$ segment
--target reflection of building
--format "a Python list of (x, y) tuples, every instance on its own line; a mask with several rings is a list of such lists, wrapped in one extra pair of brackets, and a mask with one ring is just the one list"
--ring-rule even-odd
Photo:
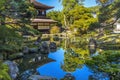
[(31, 0), (31, 4), (32, 2), (34, 6), (37, 10), (37, 14), (38, 13), (35, 19), (32, 19), (32, 24), (31, 24), (34, 28), (39, 30), (40, 32), (45, 33), (49, 33), (50, 27), (51, 25), (56, 23), (58, 21), (51, 20), (53, 19), (46, 18), (46, 11), (55, 7), (45, 5), (36, 1), (37, 0)]

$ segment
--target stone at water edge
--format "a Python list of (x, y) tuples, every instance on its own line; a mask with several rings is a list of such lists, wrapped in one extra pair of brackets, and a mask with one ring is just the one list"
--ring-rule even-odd
[(48, 42), (42, 42), (38, 49), (38, 51), (42, 54), (48, 54), (49, 52), (49, 47), (47, 43)]
[(38, 53), (38, 49), (36, 48), (29, 48), (29, 53)]
[(26, 46), (24, 46), (22, 51), (24, 54), (28, 54), (29, 52), (29, 48)]
[(32, 75), (27, 79), (34, 80), (57, 80), (57, 79), (47, 76), (36, 75)]
[(20, 80), (28, 80), (29, 76), (33, 75), (33, 73), (34, 75), (36, 71), (34, 69), (31, 69), (27, 70), (22, 73), (21, 73), (19, 77), (20, 77)]
[(17, 77), (19, 73), (19, 69), (16, 63), (11, 61), (5, 61), (4, 64), (8, 65), (9, 69), (9, 74), (12, 79), (13, 80), (15, 80)]

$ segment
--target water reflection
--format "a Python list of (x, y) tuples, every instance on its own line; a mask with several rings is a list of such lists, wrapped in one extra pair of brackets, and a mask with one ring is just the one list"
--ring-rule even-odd
[(75, 78), (75, 80), (88, 80), (89, 75), (93, 74), (89, 71), (89, 69), (84, 65), (84, 61), (82, 57), (74, 57), (74, 55), (72, 59), (71, 56), (72, 55), (68, 53), (64, 54), (65, 53), (63, 49), (62, 48), (57, 51), (49, 54), (48, 57), (53, 59), (57, 61), (53, 62), (51, 62), (39, 67), (38, 69), (37, 67), (37, 71), (41, 74), (39, 75), (44, 75), (54, 77), (58, 79), (56, 80), (59, 80), (65, 77), (65, 75), (69, 73), (73, 75), (72, 76), (76, 77)]

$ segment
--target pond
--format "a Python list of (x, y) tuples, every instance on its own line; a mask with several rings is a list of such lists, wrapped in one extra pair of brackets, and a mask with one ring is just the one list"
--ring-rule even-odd
[[(65, 51), (61, 48), (55, 52), (53, 52), (49, 53), (48, 57), (55, 60), (54, 62), (50, 62), (44, 65), (39, 67), (38, 69), (37, 67), (37, 71), (41, 74), (40, 75), (52, 76), (51, 77), (57, 78), (57, 80), (59, 80), (65, 77), (65, 74), (66, 76), (69, 72), (75, 79), (76, 80), (88, 80), (89, 76), (93, 73), (89, 70), (89, 68), (85, 66), (87, 65), (82, 64), (82, 67), (78, 68), (77, 69), (76, 67), (74, 71), (68, 71), (64, 70), (62, 66), (66, 65), (64, 64), (65, 56), (64, 57), (65, 54)], [(67, 54), (68, 54), (70, 53), (66, 53)], [(74, 65), (72, 66), (74, 67)]]
[[(107, 47), (103, 49), (98, 47), (96, 47), (93, 45), (89, 46), (84, 42), (79, 42), (69, 43), (66, 45), (64, 44), (68, 42), (68, 41), (64, 42), (59, 44), (63, 44), (57, 48), (57, 51), (53, 52), (51, 52), (44, 57), (44, 55), (41, 56), (41, 54), (32, 54), (30, 59), (30, 55), (21, 60), (20, 69), (22, 71), (24, 71), (28, 69), (36, 69), (39, 74), (39, 75), (44, 76), (49, 76), (57, 79), (58, 80), (119, 80), (120, 78), (120, 50), (112, 50), (108, 48)], [(36, 57), (38, 59), (39, 57), (43, 58), (44, 59), (36, 62), (34, 61)], [(27, 63), (27, 67), (26, 65)], [(82, 44), (83, 43), (85, 44)]]

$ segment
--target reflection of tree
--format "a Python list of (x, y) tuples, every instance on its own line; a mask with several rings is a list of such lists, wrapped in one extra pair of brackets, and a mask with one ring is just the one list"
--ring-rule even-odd
[(85, 62), (85, 58), (88, 58), (89, 54), (88, 52), (90, 51), (79, 48), (73, 48), (72, 46), (72, 49), (68, 49), (65, 54), (64, 57), (64, 65), (62, 65), (63, 70), (67, 71), (68, 72), (72, 72), (76, 70), (76, 68), (82, 68), (82, 66), (83, 66)]
[(95, 73), (89, 76), (89, 80), (109, 80), (108, 77), (108, 75), (106, 73), (102, 72), (97, 72), (99, 73)]
[(86, 61), (87, 64), (93, 71), (98, 73), (99, 72), (103, 72), (107, 73), (110, 77), (111, 80), (118, 80), (120, 77), (120, 51), (114, 51), (108, 50), (110, 51), (104, 51), (103, 53), (93, 57), (92, 58), (91, 60)]

